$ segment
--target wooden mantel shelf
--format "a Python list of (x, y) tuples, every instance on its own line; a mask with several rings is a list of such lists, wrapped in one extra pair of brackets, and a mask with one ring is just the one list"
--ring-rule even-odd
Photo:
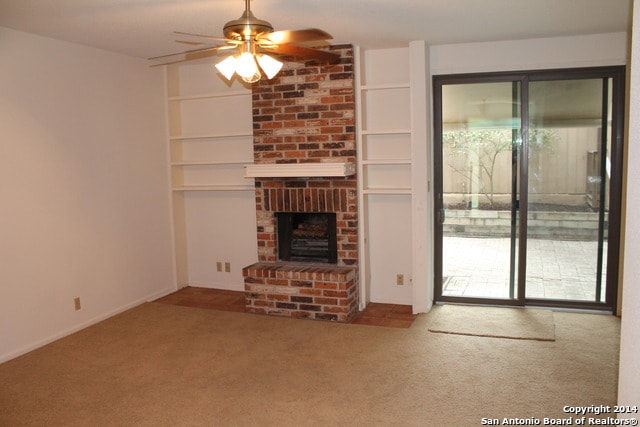
[(355, 164), (351, 162), (322, 162), (318, 163), (257, 164), (250, 164), (244, 165), (245, 171), (245, 178), (290, 177), (343, 177), (355, 175), (356, 171)]

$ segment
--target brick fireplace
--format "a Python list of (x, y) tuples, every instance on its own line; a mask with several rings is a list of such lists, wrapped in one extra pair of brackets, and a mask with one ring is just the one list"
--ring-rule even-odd
[[(258, 256), (259, 262), (243, 269), (247, 311), (256, 313), (347, 322), (356, 314), (358, 307), (358, 217), (356, 175), (336, 177), (259, 177), (255, 179)], [(353, 50), (351, 46), (341, 45), (330, 48), (342, 56), (339, 64), (323, 65), (313, 62), (287, 62), (278, 76), (272, 80), (264, 80), (253, 86), (254, 164), (267, 164), (356, 162), (353, 62)], [(299, 262), (283, 261), (278, 258), (278, 233), (277, 216), (279, 212), (335, 213), (335, 233), (337, 256), (335, 262)]]

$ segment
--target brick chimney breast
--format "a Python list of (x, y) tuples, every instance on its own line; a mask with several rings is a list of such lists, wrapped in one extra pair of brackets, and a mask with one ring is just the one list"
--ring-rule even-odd
[[(321, 64), (315, 61), (299, 62), (287, 61), (279, 75), (271, 80), (264, 79), (253, 86), (253, 104), (254, 162), (259, 163), (356, 162), (353, 51), (352, 45), (331, 46), (332, 51), (340, 53), (341, 59), (338, 64)], [(357, 179), (354, 175), (349, 177), (293, 178), (256, 178), (256, 196), (258, 235), (259, 261), (277, 262), (274, 212), (282, 211), (295, 212), (333, 212), (337, 213), (338, 235), (338, 265), (358, 265), (357, 238)]]
[[(245, 283), (248, 311), (317, 319), (347, 321), (357, 313), (358, 285), (358, 234), (357, 176), (344, 177), (255, 178), (255, 187), (258, 253), (259, 264), (246, 268)], [(259, 164), (326, 162), (356, 162), (354, 74), (353, 49), (352, 45), (339, 45), (328, 48), (340, 54), (341, 58), (338, 64), (322, 64), (315, 61), (285, 61), (282, 71), (272, 80), (264, 79), (253, 85), (252, 101), (253, 119), (254, 163)], [(299, 271), (287, 273), (287, 263), (278, 260), (277, 247), (276, 212), (332, 212), (336, 214), (337, 265), (319, 265), (315, 273), (312, 266), (305, 265), (304, 274)], [(321, 286), (330, 287), (322, 274), (332, 274), (325, 269), (335, 269), (340, 283), (335, 282), (338, 290), (316, 290), (301, 286), (287, 291), (282, 288), (269, 297), (264, 290), (273, 288), (273, 283), (262, 279), (261, 274), (276, 274), (267, 267), (277, 265), (278, 279), (288, 278), (287, 286), (291, 286), (290, 274), (296, 275), (295, 284), (307, 277)], [(335, 306), (318, 303), (336, 300)]]

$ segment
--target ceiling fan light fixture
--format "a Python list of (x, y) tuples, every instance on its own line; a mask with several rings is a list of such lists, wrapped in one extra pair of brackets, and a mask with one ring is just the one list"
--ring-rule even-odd
[(221, 61), (214, 65), (218, 70), (227, 80), (231, 80), (232, 76), (236, 71), (237, 59), (233, 54)]
[(268, 79), (272, 79), (283, 67), (283, 63), (268, 55), (262, 54), (257, 55), (257, 60), (261, 68), (264, 72)]
[(258, 65), (253, 54), (249, 52), (243, 52), (237, 57), (236, 64), (236, 73), (244, 79), (250, 78), (259, 72)]

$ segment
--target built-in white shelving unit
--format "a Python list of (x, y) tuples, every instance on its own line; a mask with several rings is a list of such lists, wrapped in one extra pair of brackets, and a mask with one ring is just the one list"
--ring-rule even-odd
[(426, 298), (417, 294), (413, 279), (419, 280), (422, 287), (425, 281), (424, 263), (415, 260), (424, 255), (427, 237), (424, 231), (424, 216), (428, 187), (426, 176), (428, 115), (426, 111), (427, 92), (424, 84), (427, 80), (426, 47), (423, 42), (412, 42), (408, 47), (376, 50), (355, 49), (356, 80), (358, 185), (360, 241), (361, 301), (412, 304), (420, 311), (427, 303)]
[[(359, 73), (358, 90), (357, 95), (360, 115), (358, 122), (358, 149), (361, 181), (363, 194), (411, 194), (411, 157), (410, 88), (408, 72), (405, 67), (397, 67), (396, 71), (385, 72), (379, 69), (373, 71), (364, 63), (366, 72)], [(367, 62), (367, 53), (360, 52), (360, 61)], [(392, 70), (389, 66), (384, 70)]]
[[(179, 286), (198, 286), (240, 290), (242, 286), (241, 268), (253, 262), (256, 256), (254, 179), (245, 177), (245, 165), (253, 163), (252, 89), (235, 80), (230, 84), (216, 74), (212, 59), (170, 65), (166, 68), (169, 159), (173, 208), (177, 279)], [(219, 269), (218, 265), (230, 264), (231, 273)]]
[(175, 65), (167, 68), (169, 127), (172, 187), (173, 191), (254, 191), (253, 181), (245, 178), (243, 174), (243, 164), (253, 163), (251, 104), (251, 90), (237, 83), (230, 86), (220, 79), (206, 63), (192, 65)]

